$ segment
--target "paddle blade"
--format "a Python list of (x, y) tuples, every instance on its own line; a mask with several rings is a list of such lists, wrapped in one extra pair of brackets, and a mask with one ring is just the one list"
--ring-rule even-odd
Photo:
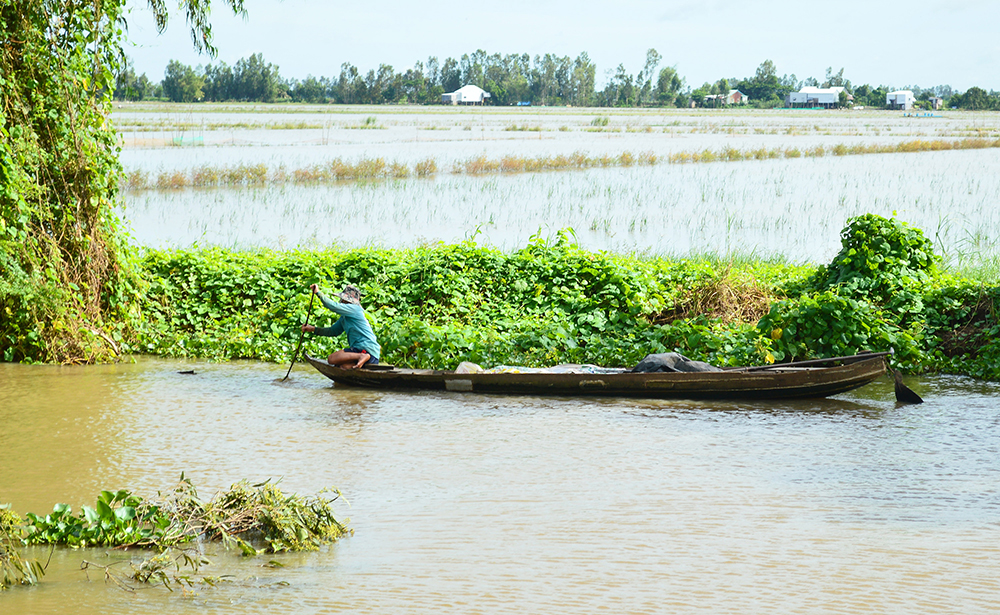
[(902, 381), (902, 374), (897, 370), (893, 370), (895, 395), (897, 402), (913, 404), (923, 403), (923, 399), (916, 393), (904, 385)]

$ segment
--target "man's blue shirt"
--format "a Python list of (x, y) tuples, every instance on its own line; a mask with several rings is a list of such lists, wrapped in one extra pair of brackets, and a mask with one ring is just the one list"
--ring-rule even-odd
[(358, 304), (336, 302), (319, 293), (318, 295), (324, 307), (336, 313), (340, 316), (331, 326), (315, 329), (316, 335), (334, 337), (346, 332), (348, 348), (365, 349), (374, 359), (379, 360), (381, 348), (365, 315), (363, 308)]

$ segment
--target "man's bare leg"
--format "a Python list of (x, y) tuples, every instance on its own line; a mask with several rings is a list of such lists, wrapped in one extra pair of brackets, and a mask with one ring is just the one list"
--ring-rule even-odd
[(328, 363), (347, 369), (360, 368), (371, 356), (366, 353), (360, 353), (346, 352), (341, 350), (335, 352), (328, 357)]

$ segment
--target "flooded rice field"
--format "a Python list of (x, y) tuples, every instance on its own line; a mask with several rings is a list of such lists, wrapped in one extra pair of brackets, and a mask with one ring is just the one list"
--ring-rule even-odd
[(848, 218), (866, 213), (897, 217), (924, 230), (940, 254), (994, 253), (1000, 237), (1000, 149), (987, 150), (617, 168), (489, 176), (456, 176), (314, 186), (286, 185), (237, 189), (197, 189), (130, 193), (126, 214), (138, 242), (155, 247), (182, 247), (194, 243), (240, 248), (265, 247), (279, 248), (374, 245), (392, 247), (442, 240), (450, 243), (475, 236), (477, 241), (507, 249), (522, 247), (533, 234), (552, 235), (561, 228), (572, 227), (581, 245), (593, 249), (673, 255), (698, 253), (776, 255), (796, 261), (827, 262), (840, 249), (839, 234)]
[[(211, 548), (208, 574), (233, 575), (230, 583), (173, 593), (157, 587), (129, 593), (79, 570), (80, 560), (107, 562), (129, 556), (118, 552), (57, 550), (43, 584), (0, 595), (4, 613), (151, 611), (186, 613), (441, 613), (591, 613), (603, 610), (627, 613), (989, 613), (1000, 609), (1000, 441), (996, 400), (1000, 386), (961, 378), (935, 377), (907, 381), (927, 402), (919, 406), (896, 406), (888, 379), (830, 400), (770, 403), (657, 401), (379, 392), (335, 387), (307, 367), (296, 367), (289, 382), (281, 386), (282, 366), (240, 362), (217, 364), (141, 359), (133, 364), (89, 368), (0, 365), (1, 446), (0, 499), (22, 512), (50, 510), (56, 502), (91, 505), (100, 489), (126, 487), (149, 495), (171, 488), (183, 470), (207, 496), (241, 478), (280, 478), (283, 488), (308, 494), (333, 484), (348, 500), (339, 509), (356, 533), (317, 553), (243, 559)], [(262, 566), (276, 558), (284, 568)]]
[(459, 241), (469, 237), (506, 249), (523, 246), (531, 236), (571, 227), (585, 248), (673, 255), (698, 253), (780, 255), (795, 261), (826, 262), (839, 248), (839, 232), (848, 218), (865, 212), (897, 217), (926, 231), (944, 255), (994, 256), (1000, 233), (995, 204), (1000, 200), (1000, 149), (812, 157), (689, 164), (666, 164), (511, 174), (463, 175), (449, 172), (455, 163), (472, 158), (567, 156), (579, 151), (594, 156), (649, 152), (663, 160), (672, 153), (722, 149), (791, 148), (803, 151), (819, 146), (892, 143), (913, 139), (1000, 138), (1000, 114), (939, 112), (940, 117), (908, 117), (901, 113), (792, 111), (740, 112), (573, 109), (267, 107), (263, 109), (219, 105), (208, 110), (161, 113), (131, 105), (116, 111), (115, 120), (122, 132), (124, 166), (142, 173), (188, 172), (201, 166), (221, 167), (255, 164), (291, 170), (341, 159), (349, 162), (376, 159), (407, 164), (434, 159), (440, 171), (433, 177), (323, 184), (281, 184), (256, 187), (126, 191), (126, 216), (139, 243), (157, 247), (184, 247), (192, 244), (237, 247), (407, 246), (430, 241)]
[(783, 147), (791, 143), (799, 148), (919, 139), (1000, 138), (1000, 113), (939, 111), (932, 117), (911, 117), (899, 112), (872, 111), (623, 109), (536, 107), (531, 108), (467, 107), (346, 106), (197, 104), (163, 106), (120, 103), (112, 118), (122, 135), (125, 167), (152, 170), (159, 168), (185, 168), (201, 164), (279, 162), (293, 168), (338, 157), (352, 159), (377, 156), (407, 162), (433, 157), (443, 164), (486, 153), (492, 157), (515, 155), (530, 156), (564, 154), (580, 150), (595, 154), (650, 150), (658, 154), (731, 146), (739, 148)]

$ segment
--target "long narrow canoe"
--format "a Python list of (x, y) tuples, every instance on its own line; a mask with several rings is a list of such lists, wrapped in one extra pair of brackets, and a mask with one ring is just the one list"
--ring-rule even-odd
[(830, 366), (811, 360), (806, 367), (792, 364), (759, 368), (732, 368), (715, 372), (679, 373), (675, 372), (590, 374), (582, 373), (460, 373), (445, 370), (405, 369), (380, 365), (370, 369), (344, 369), (307, 355), (308, 362), (338, 385), (386, 389), (416, 389), (501, 394), (568, 396), (612, 396), (654, 398), (723, 399), (782, 399), (826, 397), (858, 388), (875, 380), (886, 372), (885, 353), (876, 353), (827, 360)]

